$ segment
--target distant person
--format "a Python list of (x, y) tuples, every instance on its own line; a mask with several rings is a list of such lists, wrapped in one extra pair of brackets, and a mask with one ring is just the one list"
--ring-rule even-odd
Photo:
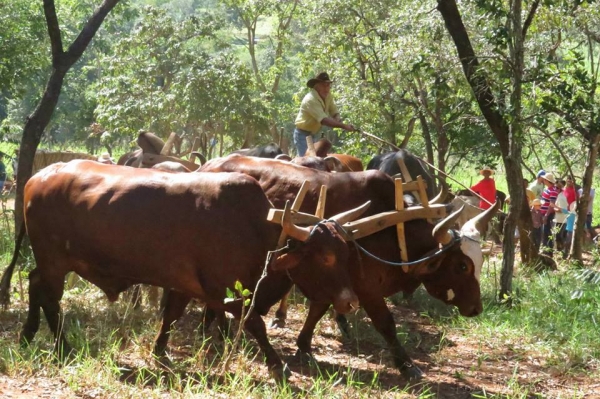
[(546, 187), (542, 193), (542, 201), (541, 212), (544, 217), (544, 225), (542, 231), (542, 250), (547, 256), (552, 256), (553, 239), (552, 234), (553, 222), (555, 214), (555, 210), (554, 210), (556, 199), (559, 193), (559, 189), (556, 185), (556, 179), (552, 173), (547, 173), (542, 176), (542, 180)]
[(295, 121), (295, 128), (293, 136), (295, 146), (297, 150), (298, 156), (305, 156), (307, 149), (306, 137), (315, 135), (320, 131), (322, 125), (334, 128), (341, 128), (347, 131), (355, 131), (356, 129), (353, 125), (343, 123), (330, 91), (332, 82), (326, 72), (322, 72), (307, 82), (307, 87), (311, 89), (304, 97), (301, 104), (300, 109)]
[[(585, 224), (586, 234), (589, 238), (593, 238), (595, 233), (592, 227), (593, 213), (593, 205), (595, 194), (595, 189), (590, 187), (590, 192), (588, 200), (588, 208), (586, 216)], [(583, 196), (583, 187), (577, 191), (580, 198)]]
[[(523, 179), (523, 182), (525, 194), (527, 199), (527, 203), (530, 208), (532, 205), (532, 201), (537, 198), (536, 197), (533, 191), (531, 191), (528, 187), (529, 183), (527, 179)], [(510, 204), (511, 200), (510, 196), (508, 196), (505, 201), (506, 204)]]
[(98, 157), (97, 161), (103, 164), (108, 164), (113, 165), (115, 164), (114, 160), (107, 151), (106, 153), (102, 153), (100, 157)]
[(0, 192), (2, 192), (7, 175), (6, 171), (6, 167), (4, 163), (3, 164), (3, 159), (4, 153), (0, 152)]
[(538, 252), (540, 247), (542, 236), (542, 231), (544, 215), (541, 212), (541, 200), (536, 198), (531, 203), (531, 213), (533, 225), (533, 229), (531, 233), (530, 238), (536, 248), (536, 252)]
[(541, 196), (543, 191), (545, 187), (542, 177), (546, 174), (546, 171), (542, 169), (542, 170), (538, 171), (536, 178), (529, 186), (528, 188), (535, 194), (535, 197), (541, 199)]
[(18, 166), (19, 153), (19, 149), (17, 147), (14, 151), (14, 157), (12, 158), (13, 176), (14, 181), (16, 182), (17, 178)]
[(567, 176), (565, 182), (565, 186), (563, 189), (563, 191), (569, 205), (569, 206), (578, 199), (578, 194), (575, 188), (574, 180), (571, 176)]
[(566, 232), (565, 225), (568, 214), (568, 210), (569, 204), (564, 191), (566, 184), (566, 180), (558, 180), (556, 186), (560, 191), (557, 196), (554, 208), (555, 212), (554, 225), (553, 231), (555, 236), (555, 243), (556, 249), (560, 251), (564, 249), (567, 234)]
[(567, 258), (570, 252), (573, 234), (576, 218), (576, 213), (577, 201), (570, 203), (567, 216), (565, 224), (566, 235), (565, 244), (563, 250), (563, 259)]
[(484, 167), (479, 173), (484, 177), (479, 182), (471, 187), (471, 190), (479, 194), (482, 199), (480, 199), (479, 207), (483, 209), (489, 209), (495, 203), (496, 199), (496, 191), (495, 182), (493, 178), (491, 177), (494, 173), (492, 169), (488, 167)]

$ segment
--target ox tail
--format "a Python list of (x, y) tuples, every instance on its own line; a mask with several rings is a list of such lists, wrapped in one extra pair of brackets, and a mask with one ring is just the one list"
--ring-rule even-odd
[(20, 248), (24, 237), (26, 233), (25, 221), (23, 221), (20, 227), (15, 243), (15, 247), (12, 260), (10, 264), (4, 272), (1, 279), (0, 284), (0, 305), (5, 309), (10, 303), (10, 284), (12, 277), (19, 255)]

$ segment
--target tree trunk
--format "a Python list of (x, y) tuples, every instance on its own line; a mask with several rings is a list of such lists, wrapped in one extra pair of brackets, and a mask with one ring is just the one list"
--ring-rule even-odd
[(582, 261), (583, 244), (586, 231), (585, 230), (585, 220), (587, 215), (587, 211), (589, 203), (589, 195), (593, 180), (593, 174), (597, 160), (600, 141), (600, 134), (596, 133), (593, 137), (591, 144), (589, 145), (582, 185), (582, 195), (579, 199), (577, 205), (577, 219), (570, 251), (570, 258)]
[(31, 178), (35, 153), (41, 140), (45, 128), (48, 124), (51, 118), (58, 101), (66, 72), (53, 69), (42, 98), (40, 102), (34, 111), (27, 119), (23, 132), (23, 136), (21, 141), (18, 162), (17, 187), (15, 205), (15, 222), (16, 230), (20, 229), (23, 218), (23, 201), (24, 189), (25, 183)]
[[(512, 1), (511, 16), (511, 59), (513, 66), (513, 92), (511, 98), (511, 105), (510, 126), (504, 115), (500, 112), (497, 99), (494, 95), (485, 71), (481, 66), (471, 44), (469, 36), (464, 25), (455, 0), (438, 0), (438, 10), (442, 15), (447, 29), (453, 40), (466, 77), (472, 89), (482, 113), (499, 144), (506, 170), (509, 193), (512, 198), (519, 199), (524, 196), (523, 179), (521, 169), (521, 142), (522, 138), (521, 121), (521, 91), (523, 67), (523, 34), (521, 20), (521, 0)], [(512, 278), (514, 263), (514, 231), (523, 205), (521, 201), (516, 200), (511, 202), (509, 213), (504, 225), (503, 262), (501, 277), (501, 289), (499, 295), (502, 301), (509, 295), (512, 289)]]

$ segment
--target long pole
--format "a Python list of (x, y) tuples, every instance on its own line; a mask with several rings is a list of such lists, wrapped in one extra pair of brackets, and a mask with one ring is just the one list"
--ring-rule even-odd
[[(421, 158), (413, 154), (417, 158), (426, 164), (434, 169), (439, 173), (443, 175), (467, 190), (477, 197), (484, 201), (493, 207), (494, 204), (489, 202), (489, 201), (478, 194), (463, 184), (433, 165)], [(376, 136), (370, 133), (360, 130), (359, 132), (364, 135), (381, 143), (388, 145), (397, 151), (401, 149), (395, 145)]]

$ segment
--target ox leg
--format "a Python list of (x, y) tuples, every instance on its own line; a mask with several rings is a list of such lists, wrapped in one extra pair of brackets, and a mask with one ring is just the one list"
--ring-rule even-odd
[[(275, 380), (279, 383), (286, 381), (291, 374), (289, 368), (283, 364), (280, 358), (270, 343), (267, 336), (266, 326), (261, 316), (255, 311), (253, 311), (246, 322), (244, 327), (256, 340), (265, 357), (265, 360), (271, 374)], [(234, 315), (239, 321), (240, 317), (239, 312), (235, 312)]]
[(387, 343), (393, 355), (395, 365), (401, 372), (404, 377), (410, 380), (418, 379), (422, 378), (423, 374), (421, 370), (414, 364), (408, 354), (397, 339), (395, 322), (392, 315), (387, 307), (383, 298), (378, 298), (364, 302), (361, 297), (361, 304), (366, 312), (370, 317), (375, 328), (383, 337)]
[(163, 361), (166, 350), (166, 348), (171, 332), (172, 324), (181, 317), (187, 305), (191, 300), (190, 296), (171, 290), (168, 295), (164, 309), (161, 327), (155, 342), (154, 355)]
[(47, 321), (55, 339), (55, 351), (60, 359), (64, 359), (71, 350), (69, 345), (65, 338), (63, 329), (64, 319), (59, 302), (62, 296), (64, 287), (64, 279), (53, 279), (53, 281), (44, 280), (41, 275), (38, 269), (34, 269), (29, 276), (29, 281), (30, 303), (28, 317), (21, 334), (20, 341), (23, 344), (28, 344), (33, 338), (39, 328), (40, 316), (40, 306), (43, 310)]
[(29, 309), (26, 322), (24, 324), (20, 336), (20, 342), (22, 346), (28, 345), (33, 339), (39, 329), (40, 321), (41, 302), (39, 298), (40, 294), (40, 284), (39, 282), (40, 278), (38, 269), (35, 269), (29, 273)]
[(281, 328), (285, 327), (287, 315), (288, 305), (288, 301), (291, 290), (290, 292), (289, 290), (281, 300), (278, 308), (275, 313), (275, 317), (272, 321), (270, 326), (273, 328)]
[(220, 333), (220, 338), (226, 339), (229, 335), (230, 330), (229, 329), (226, 322), (225, 312), (219, 310), (215, 310), (207, 305), (205, 305), (202, 319), (201, 330), (204, 337), (208, 334), (208, 330), (214, 321), (217, 320), (217, 327)]
[(330, 306), (330, 304), (310, 302), (309, 312), (302, 329), (296, 341), (298, 348), (296, 355), (303, 360), (313, 360), (311, 344), (315, 328), (317, 324), (325, 314)]

